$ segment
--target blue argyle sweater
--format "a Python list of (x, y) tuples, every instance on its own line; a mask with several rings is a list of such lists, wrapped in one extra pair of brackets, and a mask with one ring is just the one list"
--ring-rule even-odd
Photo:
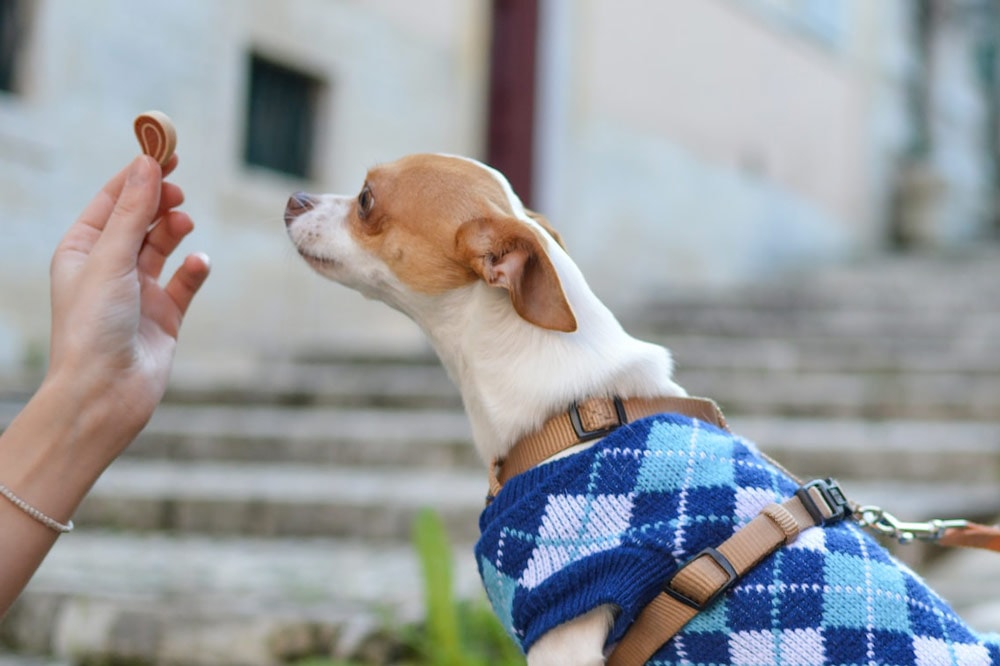
[[(601, 604), (616, 604), (622, 610), (607, 640), (611, 647), (677, 568), (704, 548), (717, 546), (771, 502), (781, 502), (793, 495), (798, 485), (763, 458), (752, 443), (702, 422), (669, 413), (644, 419), (619, 429), (589, 449), (530, 470), (509, 480), (480, 518), (481, 537), (476, 546), (477, 563), (494, 610), (525, 653), (543, 633)], [(978, 636), (917, 576), (850, 522), (804, 531), (794, 544), (777, 550), (663, 647), (648, 664), (698, 666), (737, 664), (761, 666), (819, 665), (968, 666), (1000, 664), (1000, 636)]]

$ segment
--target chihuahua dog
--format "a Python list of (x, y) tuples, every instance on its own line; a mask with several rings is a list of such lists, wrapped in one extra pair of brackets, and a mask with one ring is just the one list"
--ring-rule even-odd
[[(422, 328), (460, 392), (480, 457), (493, 468), (520, 442), (545, 429), (552, 418), (591, 399), (615, 399), (618, 423), (628, 422), (618, 400), (684, 399), (686, 392), (672, 380), (673, 361), (667, 349), (631, 337), (589, 287), (555, 231), (543, 217), (525, 208), (501, 173), (472, 159), (445, 155), (414, 155), (371, 169), (357, 196), (292, 194), (285, 211), (286, 230), (301, 256), (320, 274), (402, 311)], [(641, 609), (683, 563), (704, 548), (716, 546), (767, 504), (794, 494), (798, 486), (747, 442), (728, 433), (723, 425), (682, 415), (651, 416), (616, 428), (584, 428), (579, 442), (493, 487), (494, 498), (483, 513), (477, 559), (494, 608), (533, 666), (601, 664)], [(914, 575), (856, 527), (847, 523), (810, 529), (727, 590), (655, 654), (654, 664), (983, 664), (1000, 663), (998, 642), (975, 634)], [(653, 552), (652, 564), (639, 559), (642, 548)]]

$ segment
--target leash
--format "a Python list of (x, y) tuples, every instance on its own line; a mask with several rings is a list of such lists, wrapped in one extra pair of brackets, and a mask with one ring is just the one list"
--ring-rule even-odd
[[(827, 526), (852, 518), (862, 527), (905, 544), (921, 540), (951, 547), (972, 547), (1000, 552), (1000, 527), (983, 525), (964, 520), (903, 521), (878, 506), (852, 504), (833, 479), (815, 480), (805, 484), (766, 454), (765, 458), (801, 486), (794, 496), (781, 504), (770, 503), (754, 518), (716, 548), (708, 548), (684, 563), (664, 585), (661, 592), (640, 613), (607, 659), (608, 666), (640, 666), (696, 616), (732, 587), (747, 572), (780, 547), (793, 543), (800, 532), (815, 526)], [(712, 424), (728, 432), (729, 426), (715, 402), (704, 398), (676, 397), (622, 399), (617, 397), (596, 398), (571, 405), (567, 410), (551, 418), (537, 431), (518, 441), (505, 458), (490, 463), (488, 505), (500, 491), (507, 480), (568, 449), (607, 435), (623, 425), (658, 413), (677, 413)]]
[(856, 507), (847, 500), (836, 481), (827, 479), (812, 481), (802, 486), (793, 497), (781, 504), (769, 504), (753, 519), (716, 548), (707, 548), (681, 566), (665, 584), (662, 591), (640, 613), (607, 659), (607, 666), (639, 666), (646, 663), (659, 648), (670, 640), (691, 620), (737, 583), (742, 576), (781, 547), (793, 543), (802, 531), (815, 526), (826, 527), (850, 518), (882, 535), (895, 538), (901, 543), (911, 543), (917, 540), (938, 542), (942, 545), (974, 547), (1000, 551), (1000, 529), (963, 520), (934, 520), (914, 523), (901, 521), (879, 507), (870, 506)]

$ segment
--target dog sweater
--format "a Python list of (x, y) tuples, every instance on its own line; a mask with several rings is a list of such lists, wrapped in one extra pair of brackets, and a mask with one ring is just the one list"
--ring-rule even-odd
[[(481, 515), (476, 558), (492, 607), (525, 653), (545, 632), (604, 603), (621, 608), (605, 646), (608, 651), (676, 569), (706, 547), (716, 547), (770, 504), (792, 497), (798, 484), (766, 460), (751, 442), (684, 415), (664, 414), (623, 426), (590, 448), (534, 468), (509, 480)], [(849, 520), (832, 526), (811, 528), (764, 560), (657, 652), (648, 664), (699, 666), (737, 664), (764, 666), (818, 665), (971, 666), (1000, 664), (1000, 635), (977, 635), (924, 582)]]

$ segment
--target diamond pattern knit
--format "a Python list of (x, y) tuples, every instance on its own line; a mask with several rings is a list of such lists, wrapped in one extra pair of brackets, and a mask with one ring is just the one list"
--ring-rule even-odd
[[(763, 458), (751, 442), (682, 415), (668, 414), (645, 419), (621, 428), (587, 450), (535, 468), (511, 479), (481, 515), (476, 557), (492, 605), (509, 632), (525, 651), (546, 631), (601, 604), (613, 603), (623, 609), (607, 641), (610, 647), (680, 565), (706, 547), (717, 546), (771, 503), (792, 497), (798, 485)], [(978, 666), (1000, 663), (1000, 635), (978, 636), (920, 579), (851, 522), (808, 530), (748, 573), (732, 590), (692, 621), (651, 660), (648, 664), (698, 666), (737, 664), (749, 666), (860, 665)]]

